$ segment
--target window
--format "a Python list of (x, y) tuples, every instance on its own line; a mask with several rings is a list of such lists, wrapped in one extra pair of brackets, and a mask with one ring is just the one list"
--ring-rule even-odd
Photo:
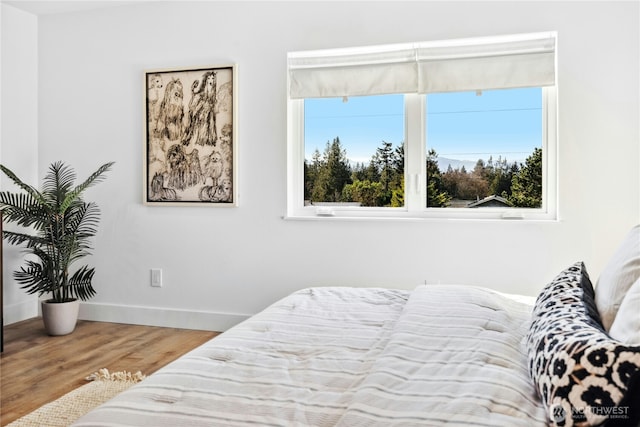
[(501, 90), (429, 94), (426, 98), (427, 124), (427, 207), (475, 208), (492, 207), (509, 209), (518, 208), (542, 208), (542, 88), (519, 88)]
[(335, 216), (339, 217), (462, 218), (556, 219), (557, 215), (556, 190), (556, 156), (555, 33), (514, 36), (294, 53), (289, 54), (288, 217)]
[(404, 179), (404, 99), (402, 95), (357, 96), (349, 99), (325, 98), (304, 100), (304, 143), (305, 147), (304, 172), (304, 202), (306, 206), (404, 207), (404, 196), (402, 187)]

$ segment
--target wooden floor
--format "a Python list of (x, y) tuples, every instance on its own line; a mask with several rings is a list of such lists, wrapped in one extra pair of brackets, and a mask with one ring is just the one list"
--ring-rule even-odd
[(148, 375), (190, 350), (219, 334), (214, 332), (84, 321), (79, 321), (75, 331), (68, 336), (52, 337), (46, 335), (41, 318), (35, 318), (5, 327), (5, 346), (0, 361), (0, 425), (4, 426), (14, 420), (86, 383), (84, 378), (99, 369), (106, 368), (110, 371), (139, 371)]

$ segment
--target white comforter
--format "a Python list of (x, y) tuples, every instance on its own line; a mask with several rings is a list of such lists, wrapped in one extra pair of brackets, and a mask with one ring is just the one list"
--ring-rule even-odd
[(412, 292), (382, 289), (340, 288), (313, 288), (297, 292), (182, 357), (78, 421), (76, 426), (312, 426), (433, 426), (442, 425), (531, 427), (546, 425), (547, 415), (536, 395), (527, 371), (523, 339), (530, 320), (531, 306), (487, 289), (448, 285), (421, 286)]

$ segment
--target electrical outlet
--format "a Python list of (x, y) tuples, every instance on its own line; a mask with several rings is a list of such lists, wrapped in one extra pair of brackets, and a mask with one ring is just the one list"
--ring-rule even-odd
[(162, 269), (156, 268), (152, 268), (151, 271), (151, 281), (150, 285), (153, 287), (162, 287)]

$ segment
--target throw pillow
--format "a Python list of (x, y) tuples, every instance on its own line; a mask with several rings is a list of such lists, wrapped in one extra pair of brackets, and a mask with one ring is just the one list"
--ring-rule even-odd
[(598, 279), (595, 290), (595, 299), (605, 330), (609, 330), (625, 295), (629, 289), (640, 276), (640, 225), (633, 227), (607, 264), (601, 273)]
[(604, 330), (599, 318), (594, 300), (594, 290), (583, 262), (578, 262), (563, 271), (543, 289), (534, 306), (532, 322), (526, 338), (529, 373), (543, 402), (549, 413), (551, 424), (557, 426), (588, 425), (593, 426), (605, 423), (609, 426), (637, 424), (640, 417), (640, 347), (626, 346), (611, 338)]
[(628, 291), (624, 298), (613, 323), (610, 330), (610, 335), (614, 338), (626, 344), (633, 345), (640, 345), (640, 279), (638, 279)]

